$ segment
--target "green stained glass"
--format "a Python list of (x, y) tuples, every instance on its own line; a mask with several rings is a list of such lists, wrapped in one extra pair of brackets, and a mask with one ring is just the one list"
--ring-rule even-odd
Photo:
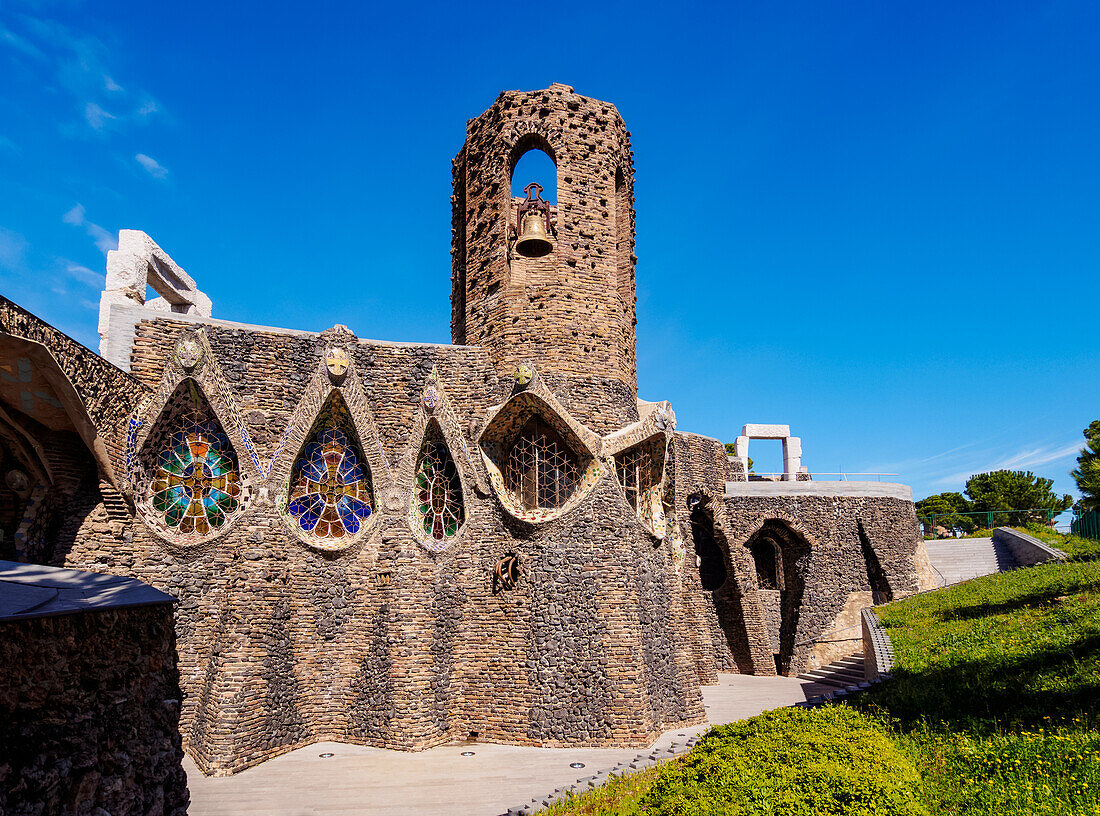
[(194, 535), (203, 536), (224, 526), (230, 515), (238, 509), (240, 501), (239, 471), (235, 457), (227, 438), (209, 415), (193, 407), (176, 417), (165, 447), (157, 457), (157, 469), (149, 485), (148, 494), (151, 507), (161, 516), (166, 526), (185, 537)]
[(420, 518), (421, 527), (425, 535), (436, 540), (452, 537), (457, 534), (464, 518), (461, 484), (453, 458), (437, 432), (426, 437), (419, 457), (413, 503)]

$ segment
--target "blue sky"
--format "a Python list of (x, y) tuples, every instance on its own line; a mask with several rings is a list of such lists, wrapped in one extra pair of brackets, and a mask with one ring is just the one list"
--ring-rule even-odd
[[(630, 3), (470, 6), (460, 4), (24, 3), (0, 3), (0, 292), (94, 348), (105, 253), (123, 227), (147, 231), (212, 296), (216, 317), (314, 330), (344, 322), (363, 338), (449, 342), (450, 161), (463, 142), (465, 121), (487, 108), (502, 89), (536, 89), (557, 81), (617, 105), (633, 135), (636, 165), (639, 389), (646, 399), (672, 399), (681, 427), (731, 441), (745, 422), (787, 422), (803, 440), (804, 462), (812, 471), (896, 471), (918, 496), (960, 487), (970, 473), (1001, 467), (1034, 470), (1066, 493), (1082, 428), (1100, 416), (1096, 318), (1100, 199), (1100, 4), (1082, 2), (667, 4)], [(778, 468), (778, 452), (758, 445), (759, 470)]]

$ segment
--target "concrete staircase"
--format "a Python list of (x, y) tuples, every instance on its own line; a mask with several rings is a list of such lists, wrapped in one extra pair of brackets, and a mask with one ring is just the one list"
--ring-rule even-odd
[(846, 687), (864, 682), (864, 655), (860, 652), (816, 669), (799, 674), (798, 678), (812, 681), (824, 685), (836, 687)]
[(1003, 544), (995, 544), (991, 538), (952, 539), (926, 540), (925, 544), (931, 563), (940, 573), (948, 585), (1013, 568), (1017, 565), (1010, 551)]

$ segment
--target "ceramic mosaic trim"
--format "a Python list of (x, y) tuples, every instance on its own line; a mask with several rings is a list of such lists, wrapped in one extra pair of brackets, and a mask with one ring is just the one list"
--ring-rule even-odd
[[(136, 414), (142, 425), (135, 429), (135, 450), (141, 450), (153, 428), (152, 416), (162, 416), (165, 407), (183, 381), (190, 380), (197, 383), (203, 396), (213, 411), (222, 429), (230, 441), (238, 438), (250, 440), (244, 426), (234, 393), (222, 374), (215, 354), (203, 329), (182, 331), (173, 351), (166, 360), (160, 383), (154, 395)], [(257, 457), (245, 445), (250, 457), (242, 461), (251, 465), (241, 476), (250, 483), (260, 481), (265, 477)], [(184, 363), (197, 356), (197, 363), (190, 368), (184, 367), (181, 356)], [(188, 344), (187, 354), (180, 354), (185, 340)], [(197, 354), (189, 344), (198, 345)]]
[[(600, 446), (600, 438), (580, 423), (573, 419), (548, 389), (537, 372), (527, 388), (517, 387), (512, 397), (502, 405), (492, 410), (479, 440), (483, 463), (488, 473), (491, 487), (502, 507), (512, 516), (526, 522), (539, 523), (555, 519), (570, 511), (594, 486), (604, 471), (594, 453)], [(506, 462), (512, 444), (527, 422), (536, 415), (552, 427), (572, 449), (582, 473), (570, 497), (559, 507), (524, 508), (507, 486), (500, 465)]]
[(169, 543), (182, 546), (198, 545), (227, 532), (240, 517), (251, 495), (251, 483), (240, 471), (239, 460), (214, 406), (197, 381), (186, 376), (179, 382), (170, 398), (161, 408), (156, 420), (147, 427), (144, 440), (134, 460), (135, 503), (146, 526)]
[[(411, 442), (406, 448), (395, 469), (395, 485), (396, 509), (403, 508), (407, 523), (414, 539), (430, 552), (440, 552), (462, 538), (467, 520), (465, 505), (471, 484), (476, 486), (482, 493), (489, 493), (484, 480), (474, 463), (457, 414), (434, 366), (420, 393), (420, 404), (410, 434)], [(444, 447), (455, 467), (462, 506), (461, 521), (453, 534), (438, 539), (424, 528), (424, 521), (419, 511), (421, 486), (417, 484), (425, 445), (432, 441), (433, 434)]]
[[(348, 354), (348, 368), (339, 375), (339, 384), (335, 384), (326, 362), (331, 355), (331, 342), (321, 346), (316, 372), (291, 416), (278, 447), (266, 471), (266, 479), (279, 485), (275, 503), (282, 521), (303, 544), (321, 551), (343, 551), (362, 541), (378, 529), (377, 519), (381, 511), (390, 507), (380, 506), (379, 497), (386, 495), (392, 482), (392, 475), (382, 447), (380, 435), (355, 368), (353, 355)], [(298, 476), (296, 466), (307, 447), (324, 428), (318, 427), (318, 421), (333, 399), (339, 400), (346, 409), (348, 427), (339, 429), (346, 434), (356, 453), (356, 465), (363, 467), (369, 489), (371, 513), (359, 518), (360, 526), (352, 533), (344, 526), (345, 535), (320, 537), (304, 530), (299, 519), (290, 509), (290, 503), (295, 500), (293, 480)], [(298, 453), (292, 457), (280, 455), (288, 448)], [(349, 333), (347, 342), (356, 342)], [(333, 490), (338, 490), (340, 485), (333, 484)]]

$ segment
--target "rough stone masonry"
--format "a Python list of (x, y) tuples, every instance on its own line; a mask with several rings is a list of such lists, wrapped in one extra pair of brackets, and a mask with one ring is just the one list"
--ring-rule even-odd
[[(159, 246), (142, 234), (128, 234), (101, 316), (102, 359), (6, 300), (0, 302), (1, 518), (7, 557), (135, 577), (175, 597), (184, 744), (203, 772), (226, 775), (315, 740), (333, 740), (411, 750), (465, 738), (530, 745), (645, 745), (666, 728), (703, 721), (700, 688), (724, 669), (756, 674), (795, 673), (831, 659), (864, 605), (917, 590), (928, 572), (911, 497), (904, 486), (814, 483), (806, 473), (781, 482), (755, 482), (717, 440), (679, 431), (671, 404), (637, 398), (635, 345), (634, 168), (629, 132), (614, 106), (557, 84), (535, 92), (507, 92), (466, 127), (466, 141), (452, 163), (452, 345), (364, 341), (343, 325), (318, 333), (245, 325), (212, 318), (209, 300)], [(513, 169), (528, 150), (543, 150), (557, 166), (557, 198), (539, 212), (554, 249), (531, 258), (517, 241), (522, 203), (511, 195)], [(142, 274), (164, 297), (145, 305)]]

